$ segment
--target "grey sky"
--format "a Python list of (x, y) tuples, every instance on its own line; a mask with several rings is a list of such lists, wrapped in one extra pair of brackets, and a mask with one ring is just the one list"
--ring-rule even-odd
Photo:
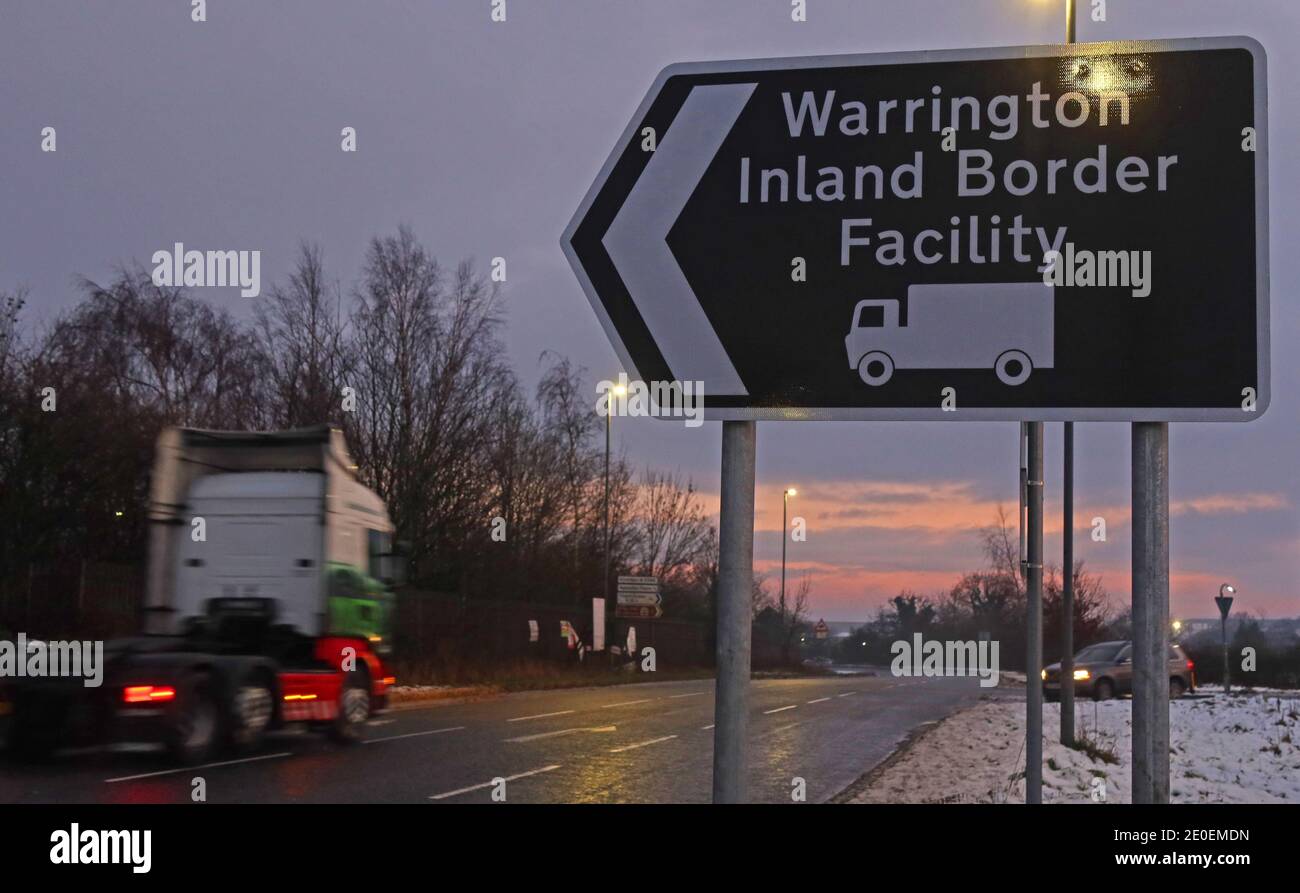
[[(545, 348), (568, 354), (596, 379), (617, 375), (618, 363), (559, 247), (559, 235), (657, 71), (674, 61), (1059, 42), (1064, 4), (1055, 0), (808, 0), (809, 22), (791, 23), (788, 0), (508, 0), (508, 23), (492, 24), (489, 0), (209, 0), (207, 23), (191, 23), (188, 1), (7, 0), (0, 15), (0, 203), (0, 287), (31, 286), (37, 324), (72, 305), (74, 274), (106, 278), (117, 261), (141, 260), (179, 240), (195, 248), (261, 249), (263, 284), (282, 277), (300, 238), (321, 243), (329, 269), (350, 287), (368, 238), (407, 222), (444, 262), (504, 256), (509, 264), (507, 345), (514, 365), (530, 385)], [(1300, 6), (1292, 0), (1109, 0), (1106, 23), (1094, 23), (1080, 0), (1080, 41), (1248, 33), (1268, 49), (1271, 169), (1273, 404), (1265, 417), (1249, 425), (1174, 425), (1171, 437), (1173, 528), (1174, 611), (1189, 616), (1211, 614), (1209, 579), (1234, 579), (1244, 608), (1294, 616), (1300, 565), (1297, 398), (1296, 220), (1299, 70), (1292, 49), (1300, 32)], [(922, 529), (907, 512), (842, 527), (844, 482), (963, 483), (973, 512), (1015, 501), (1015, 428), (1013, 424), (762, 423), (759, 438), (759, 562), (778, 559), (781, 487), (826, 484), (824, 501), (807, 501), (810, 541), (792, 550), (791, 562), (816, 572), (814, 611), (833, 619), (862, 617), (912, 570), (917, 590), (930, 593), (979, 561), (970, 520)], [(720, 435), (716, 423), (696, 429), (642, 419), (615, 419), (618, 441), (634, 461), (681, 468), (710, 493), (716, 488)], [(1078, 518), (1128, 505), (1128, 426), (1079, 426)], [(1118, 598), (1127, 599), (1128, 522), (1112, 514), (1107, 544), (1080, 539), (1079, 554), (1101, 570)], [(1049, 518), (1059, 521), (1059, 426), (1048, 426)], [(835, 568), (890, 568), (890, 575), (864, 586)], [(245, 315), (250, 301), (225, 288), (204, 295)], [(339, 130), (357, 127), (359, 152), (339, 152)], [(58, 153), (39, 152), (40, 129), (58, 129)], [(944, 518), (950, 503), (933, 498), (931, 517)]]

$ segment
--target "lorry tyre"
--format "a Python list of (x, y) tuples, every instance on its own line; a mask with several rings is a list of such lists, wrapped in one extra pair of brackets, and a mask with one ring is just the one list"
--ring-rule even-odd
[(369, 717), (370, 709), (370, 692), (368, 675), (362, 672), (353, 672), (346, 675), (339, 696), (338, 715), (331, 729), (331, 737), (338, 742), (348, 744), (358, 743), (361, 739), (361, 733)]
[(863, 356), (858, 365), (859, 375), (865, 383), (871, 386), (882, 386), (891, 379), (895, 367), (892, 358), (887, 354), (881, 351), (870, 351)]
[(1024, 383), (1030, 377), (1033, 367), (1029, 356), (1020, 350), (1007, 350), (998, 357), (995, 364), (995, 370), (998, 378), (1005, 384), (1012, 386), (1017, 386)]
[(272, 721), (274, 710), (274, 694), (271, 684), (262, 675), (254, 675), (243, 679), (233, 693), (230, 714), (230, 743), (235, 750), (244, 751), (255, 749), (261, 742)]
[(191, 680), (184, 688), (173, 716), (167, 743), (167, 749), (175, 760), (183, 765), (193, 765), (204, 762), (214, 752), (220, 736), (221, 714), (210, 680), (206, 675), (199, 675)]

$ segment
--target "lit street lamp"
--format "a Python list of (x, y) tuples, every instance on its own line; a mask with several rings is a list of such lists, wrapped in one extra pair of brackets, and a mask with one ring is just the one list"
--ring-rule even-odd
[(611, 558), (610, 523), (610, 464), (611, 442), (611, 423), (614, 397), (621, 397), (627, 394), (627, 389), (623, 384), (614, 385), (607, 397), (606, 404), (606, 429), (604, 467), (604, 573), (603, 595), (608, 613), (610, 565)]

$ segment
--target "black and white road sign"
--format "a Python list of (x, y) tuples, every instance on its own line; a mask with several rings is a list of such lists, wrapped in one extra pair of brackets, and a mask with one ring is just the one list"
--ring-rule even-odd
[(647, 383), (702, 381), (706, 417), (717, 419), (833, 419), (1252, 420), (1269, 400), (1265, 56), (1252, 38), (1227, 37), (672, 65), (659, 75), (564, 234), (563, 248), (628, 370)]

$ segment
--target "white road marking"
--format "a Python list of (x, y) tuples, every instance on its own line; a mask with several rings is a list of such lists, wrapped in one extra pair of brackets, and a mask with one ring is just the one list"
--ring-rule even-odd
[(367, 739), (362, 743), (369, 744), (386, 741), (440, 734), (464, 729), (466, 727), (449, 727), (440, 729), (417, 732)]
[(517, 743), (562, 736), (580, 732), (613, 732), (618, 730), (615, 725), (599, 727), (580, 727), (504, 739), (505, 743)]
[(841, 697), (840, 698), (855, 694), (857, 693), (856, 690), (840, 693), (837, 697)]
[(601, 705), (601, 709), (609, 708), (627, 706), (650, 702), (655, 698), (647, 698), (643, 699), (621, 702), (611, 704)]
[(574, 713), (574, 710), (565, 710), (548, 713), (533, 715), (518, 717), (507, 719), (507, 722), (517, 722), (566, 715)]
[(710, 730), (715, 728), (715, 724), (711, 724), (703, 727), (702, 726), (700, 730)]
[(619, 747), (610, 750), (609, 753), (619, 753), (678, 738), (677, 734), (662, 737)]
[[(496, 783), (495, 779), (491, 781), (431, 796), (427, 799), (440, 800), (492, 786)], [(508, 782), (551, 771), (560, 768), (560, 763), (547, 766), (502, 778), (503, 782)]]
[(764, 715), (768, 715), (781, 712), (792, 709), (794, 709), (799, 705), (789, 705), (764, 711)]
[(239, 759), (210, 763), (192, 767), (184, 767), (129, 776), (106, 779), (104, 783), (114, 783), (168, 775), (251, 762), (291, 756), (290, 751), (272, 754), (262, 755)]
[(831, 700), (831, 696), (826, 696), (828, 697), (824, 697), (808, 701), (807, 704), (813, 704), (825, 702)]
[(696, 692), (669, 696), (670, 699), (676, 699), (692, 697), (708, 694), (705, 690), (700, 692)]
[(396, 721), (392, 719), (372, 719), (367, 722), (367, 726), (379, 726), (391, 724)]

